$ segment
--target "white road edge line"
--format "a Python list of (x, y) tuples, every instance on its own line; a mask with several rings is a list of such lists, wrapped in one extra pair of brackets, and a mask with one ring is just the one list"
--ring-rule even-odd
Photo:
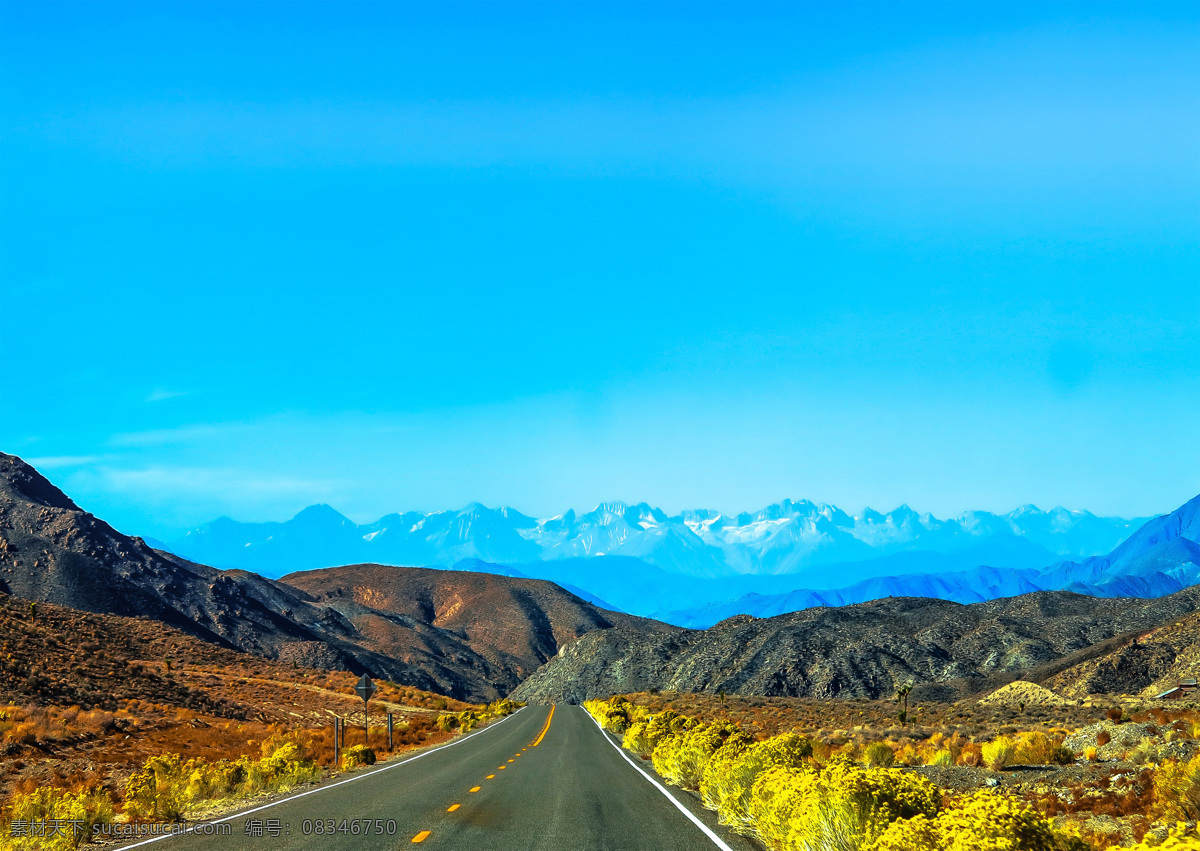
[[(374, 770), (294, 795), (248, 810), (239, 812), (232, 815), (203, 823), (207, 825), (218, 824), (237, 819), (310, 795), (319, 793), (405, 765), (423, 757), (462, 743), (499, 726), (522, 711), (525, 706), (496, 723), (464, 737), (396, 763), (390, 764)], [(195, 831), (194, 827), (186, 830), (156, 837), (131, 844), (117, 847), (113, 851), (123, 851), (144, 846), (160, 841), (189, 835)]]
[(661, 784), (628, 756), (623, 749), (614, 742), (591, 713), (582, 707), (581, 708), (597, 727), (603, 739), (614, 747), (621, 756), (655, 787), (677, 808), (701, 830), (716, 846), (724, 851), (734, 851), (719, 836), (700, 820), (685, 806)]

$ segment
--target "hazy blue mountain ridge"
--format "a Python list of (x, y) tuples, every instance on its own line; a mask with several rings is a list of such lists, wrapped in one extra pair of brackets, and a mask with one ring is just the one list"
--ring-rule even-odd
[(1056, 508), (1046, 513), (1027, 505), (1005, 516), (973, 511), (952, 520), (941, 520), (903, 506), (885, 514), (867, 509), (854, 517), (833, 506), (785, 500), (752, 513), (730, 516), (709, 510), (687, 511), (673, 517), (646, 504), (605, 503), (580, 516), (573, 511), (540, 521), (513, 510), (472, 504), (459, 511), (393, 514), (359, 526), (326, 505), (311, 506), (284, 523), (240, 523), (223, 517), (167, 542), (167, 548), (180, 556), (223, 567), (237, 567), (275, 576), (294, 570), (360, 562), (444, 566), (474, 558), (499, 565), (606, 556), (632, 557), (667, 572), (701, 578), (784, 575), (814, 587), (828, 587), (899, 572), (881, 558), (909, 556), (906, 572), (960, 569), (980, 564), (1014, 568), (1039, 567), (1064, 559), (1106, 554), (1141, 524), (1133, 521)]
[(1151, 519), (1107, 555), (1089, 558), (1079, 562), (1059, 562), (1042, 569), (1005, 569), (983, 566), (961, 572), (913, 574), (872, 578), (846, 587), (827, 590), (800, 589), (778, 594), (751, 593), (727, 602), (688, 607), (654, 615), (672, 624), (703, 629), (739, 613), (767, 617), (814, 607), (849, 605), (886, 597), (931, 597), (969, 603), (1043, 590), (1065, 590), (1100, 597), (1157, 597), (1171, 595), (1200, 581), (1200, 495), (1170, 514)]

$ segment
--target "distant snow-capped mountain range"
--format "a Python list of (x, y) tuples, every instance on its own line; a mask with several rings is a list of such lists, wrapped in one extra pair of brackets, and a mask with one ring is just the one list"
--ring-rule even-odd
[(886, 596), (922, 596), (972, 602), (1042, 590), (1070, 590), (1098, 596), (1161, 596), (1200, 581), (1200, 500), (1199, 496), (1173, 512), (1148, 521), (1096, 516), (1086, 511), (1022, 507), (1004, 516), (975, 510), (945, 521), (903, 506), (885, 514), (868, 509), (853, 516), (833, 506), (786, 500), (755, 512), (730, 516), (703, 509), (671, 516), (646, 504), (603, 503), (590, 512), (535, 519), (513, 510), (473, 504), (459, 511), (393, 514), (360, 526), (326, 505), (311, 506), (284, 523), (241, 523), (223, 517), (157, 547), (206, 564), (279, 576), (292, 571), (363, 562), (449, 568), (550, 580), (597, 605), (701, 629), (734, 614), (768, 616), (815, 606), (847, 605)]
[[(287, 522), (241, 523), (223, 517), (168, 542), (164, 547), (186, 558), (221, 567), (242, 568), (277, 576), (290, 571), (361, 562), (448, 567), (466, 559), (509, 565), (608, 556), (632, 557), (669, 573), (701, 578), (776, 576), (817, 580), (828, 588), (848, 580), (930, 567), (941, 572), (984, 564), (1012, 568), (1040, 567), (1065, 558), (1078, 559), (1109, 552), (1143, 522), (1060, 508), (1044, 511), (1028, 505), (1003, 515), (975, 510), (945, 521), (903, 506), (885, 514), (867, 509), (853, 516), (832, 505), (786, 500), (754, 512), (731, 516), (708, 510), (692, 510), (673, 516), (646, 504), (603, 503), (590, 512), (535, 519), (507, 507), (489, 508), (476, 503), (458, 511), (393, 514), (360, 526), (326, 505), (311, 506)], [(838, 564), (838, 571), (816, 570)]]

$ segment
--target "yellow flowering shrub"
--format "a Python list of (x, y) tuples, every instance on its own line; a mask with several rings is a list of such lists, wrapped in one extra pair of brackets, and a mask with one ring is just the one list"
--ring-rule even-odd
[(584, 707), (599, 723), (603, 728), (618, 735), (624, 735), (630, 724), (630, 709), (633, 705), (628, 703), (623, 697), (617, 696), (608, 701), (596, 699), (585, 701)]
[(1167, 761), (1160, 765), (1154, 773), (1154, 810), (1156, 815), (1165, 820), (1200, 821), (1200, 753), (1187, 762)]
[(653, 715), (647, 715), (644, 720), (632, 721), (623, 738), (623, 745), (626, 749), (649, 755), (663, 739), (696, 726), (699, 722), (667, 709)]
[(698, 726), (662, 740), (653, 751), (652, 757), (655, 770), (670, 782), (688, 789), (698, 789), (705, 766), (736, 728), (731, 725), (714, 724)]
[(1025, 764), (1037, 765), (1052, 764), (1068, 764), (1074, 760), (1074, 754), (1060, 744), (1043, 733), (1035, 731), (1023, 733), (1015, 738), (1003, 736), (982, 745), (982, 757), (984, 765), (994, 770), (999, 770), (1007, 766)]
[(863, 851), (1076, 851), (1084, 851), (1087, 846), (1077, 839), (1056, 832), (1050, 822), (1029, 805), (1017, 799), (992, 793), (977, 793), (954, 802), (933, 819), (907, 818), (892, 822), (874, 841), (863, 846)]
[(754, 782), (762, 772), (774, 767), (801, 768), (812, 755), (812, 744), (807, 738), (794, 733), (786, 733), (751, 745), (723, 764), (715, 771), (705, 773), (701, 790), (706, 802), (711, 799), (722, 823), (742, 828), (752, 827), (747, 808)]
[(704, 805), (709, 809), (718, 810), (720, 801), (726, 793), (727, 779), (733, 763), (749, 748), (755, 744), (753, 738), (738, 730), (730, 735), (704, 766), (699, 784), (699, 791)]
[[(94, 825), (112, 823), (114, 814), (112, 804), (107, 795), (102, 792), (83, 792), (74, 794), (58, 788), (41, 787), (27, 794), (16, 794), (13, 798), (10, 818), (1, 824), (3, 837), (0, 841), (0, 848), (16, 851), (63, 851), (76, 848), (86, 839), (92, 836)], [(78, 823), (78, 830), (72, 825), (52, 836), (24, 836), (20, 834), (29, 828), (18, 827), (13, 824), (28, 826), (38, 822), (44, 823), (52, 820), (60, 820)]]
[(753, 786), (747, 808), (747, 813), (755, 834), (770, 848), (782, 848), (790, 833), (798, 808), (807, 803), (817, 770), (774, 767), (760, 773)]
[(287, 789), (299, 783), (315, 780), (320, 776), (320, 768), (303, 754), (295, 742), (274, 738), (263, 745), (264, 756), (257, 760), (244, 756), (235, 761), (224, 760), (214, 763), (202, 759), (183, 760), (179, 754), (163, 754), (152, 757), (125, 784), (125, 809), (131, 816), (151, 821), (178, 821), (194, 803), (233, 797), (245, 797), (262, 791)]
[(863, 769), (845, 760), (836, 760), (821, 769), (772, 769), (760, 774), (753, 787), (747, 810), (754, 832), (767, 846), (778, 851), (810, 849), (857, 849), (878, 837), (894, 821), (920, 815), (933, 818), (939, 811), (941, 792), (927, 778), (897, 769)]
[(1161, 842), (1148, 837), (1142, 842), (1129, 847), (1123, 851), (1200, 851), (1200, 828), (1195, 824), (1179, 823), (1171, 829), (1167, 836)]

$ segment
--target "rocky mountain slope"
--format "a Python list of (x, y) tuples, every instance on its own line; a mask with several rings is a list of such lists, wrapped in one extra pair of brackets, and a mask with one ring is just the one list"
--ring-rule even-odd
[(1152, 697), (1165, 691), (1183, 680), (1200, 678), (1200, 611), (1140, 635), (1109, 652), (1071, 667), (1046, 681), (1045, 685), (1062, 695), (1078, 698), (1094, 694), (1140, 694), (1144, 697)]
[[(155, 619), (209, 642), (286, 662), (363, 672), (456, 697), (487, 701), (504, 694), (557, 650), (558, 642), (618, 622), (632, 629), (638, 620), (607, 613), (547, 582), (442, 571), (415, 570), (421, 576), (410, 583), (403, 568), (386, 568), (391, 592), (378, 569), (371, 575), (374, 609), (351, 606), (335, 589), (345, 588), (346, 573), (337, 574), (326, 590), (315, 574), (293, 577), (304, 589), (238, 570), (222, 571), (149, 548), (142, 539), (125, 536), (85, 511), (19, 457), (0, 453), (0, 592), (84, 611)], [(412, 614), (400, 602), (408, 592), (438, 600), (477, 595), (478, 606), (465, 607), (443, 627), (432, 618)], [(400, 607), (396, 612), (386, 609), (386, 600)], [(506, 582), (515, 585), (511, 593), (502, 592)], [(482, 585), (492, 589), (491, 594), (479, 594)], [(366, 567), (358, 577), (366, 581)]]
[(1198, 610), (1200, 587), (1158, 599), (1098, 599), (1066, 592), (1041, 592), (969, 605), (924, 598), (891, 598), (840, 608), (818, 608), (760, 620), (741, 614), (700, 632), (666, 626), (652, 631), (617, 629), (588, 634), (563, 649), (513, 694), (523, 701), (579, 701), (589, 697), (655, 689), (695, 692), (813, 697), (889, 696), (901, 685), (987, 678), (991, 674), (1034, 668), (1123, 633), (1149, 630)]

